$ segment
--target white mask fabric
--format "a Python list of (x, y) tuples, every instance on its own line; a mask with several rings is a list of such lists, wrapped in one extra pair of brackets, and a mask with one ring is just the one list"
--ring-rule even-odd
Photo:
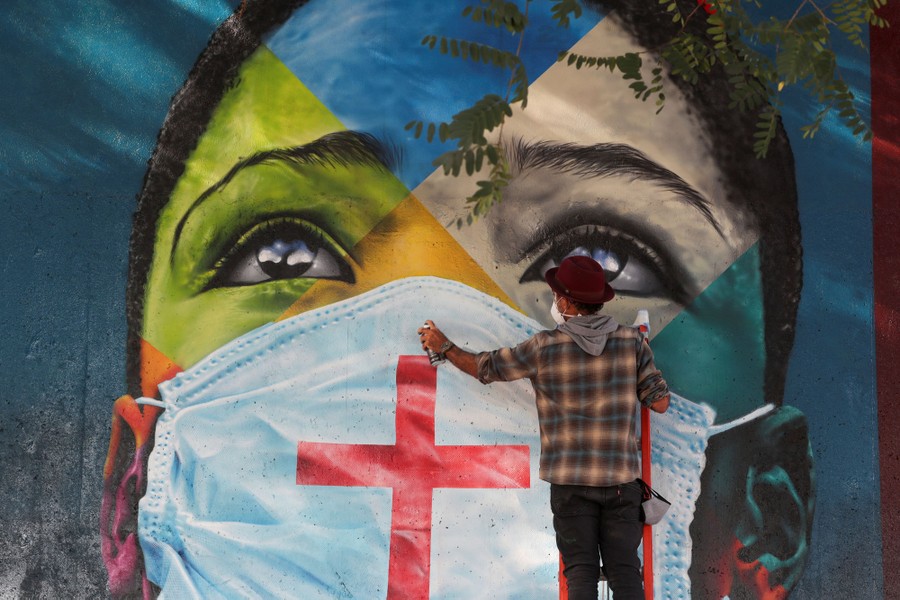
[(710, 437), (759, 417), (774, 409), (774, 405), (766, 405), (745, 416), (725, 424), (714, 425), (715, 411), (708, 405), (695, 403), (671, 392), (669, 408), (664, 414), (653, 413), (651, 420), (652, 487), (671, 502), (671, 507), (663, 519), (653, 527), (654, 553), (653, 562), (655, 598), (691, 600), (691, 587), (688, 572), (691, 564), (692, 544), (690, 529), (697, 500), (701, 492), (700, 479), (706, 464), (705, 452)]
[[(167, 598), (385, 598), (389, 587), (424, 586), (431, 598), (479, 597), (489, 585), (518, 598), (555, 596), (558, 556), (548, 510), (549, 485), (538, 479), (539, 441), (533, 395), (527, 381), (488, 387), (454, 369), (432, 369), (421, 349), (415, 330), (430, 317), (461, 343), (477, 350), (516, 344), (542, 327), (493, 298), (459, 283), (435, 278), (415, 278), (397, 281), (357, 297), (260, 328), (224, 346), (182, 374), (160, 386), (162, 401), (140, 400), (166, 407), (156, 427), (156, 445), (149, 459), (147, 492), (139, 505), (139, 535), (149, 577)], [(410, 437), (433, 448), (450, 447), (444, 464), (410, 461), (394, 474), (385, 474), (385, 465), (328, 462), (324, 444), (353, 446), (365, 456), (406, 443)], [(428, 489), (402, 483), (424, 479), (444, 483)], [(401, 405), (400, 397), (425, 404)], [(392, 544), (399, 560), (391, 563)], [(364, 487), (369, 480), (385, 487)]]
[(550, 314), (552, 319), (557, 325), (561, 325), (565, 324), (566, 320), (566, 316), (570, 318), (581, 315), (579, 314), (581, 313), (573, 314), (562, 313), (559, 309), (558, 304), (559, 297), (554, 296), (554, 298), (551, 303)]
[(555, 300), (551, 303), (550, 314), (552, 319), (557, 325), (561, 325), (565, 323), (564, 315), (560, 312), (556, 301)]
[[(148, 578), (162, 589), (162, 598), (385, 598), (412, 585), (431, 598), (482, 598), (486, 589), (502, 590), (507, 598), (552, 598), (558, 595), (558, 557), (549, 509), (549, 485), (538, 478), (540, 443), (533, 393), (527, 381), (485, 386), (453, 368), (431, 368), (414, 331), (431, 318), (457, 342), (475, 351), (517, 344), (543, 327), (496, 299), (459, 283), (431, 277), (402, 279), (348, 300), (264, 326), (226, 345), (160, 387), (161, 400), (139, 399), (165, 408), (156, 426), (156, 444), (148, 462), (147, 490), (139, 505), (138, 530)], [(652, 418), (653, 484), (674, 504), (669, 515), (654, 527), (657, 598), (689, 598), (690, 527), (708, 437), (716, 432), (713, 409), (673, 396), (669, 412)], [(418, 444), (415, 455), (394, 456), (391, 449), (409, 443)], [(404, 464), (396, 471), (372, 459), (381, 454)]]

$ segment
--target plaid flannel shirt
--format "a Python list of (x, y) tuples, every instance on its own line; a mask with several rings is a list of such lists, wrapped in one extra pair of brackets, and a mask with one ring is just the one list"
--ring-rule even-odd
[(647, 406), (668, 395), (668, 388), (655, 364), (650, 346), (643, 342), (637, 329), (620, 325), (609, 336), (603, 352), (597, 357), (585, 352), (564, 332), (557, 330), (539, 332), (515, 347), (479, 353), (477, 359), (479, 380), (483, 383), (529, 378), (535, 391), (541, 438), (540, 478), (552, 483), (566, 485), (611, 486), (634, 480), (641, 475), (636, 431), (637, 401)]

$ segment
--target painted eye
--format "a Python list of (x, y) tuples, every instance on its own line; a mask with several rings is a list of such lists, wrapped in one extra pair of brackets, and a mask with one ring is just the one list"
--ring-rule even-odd
[(632, 236), (609, 227), (596, 225), (583, 225), (547, 238), (529, 254), (535, 256), (521, 278), (520, 283), (544, 280), (544, 275), (548, 269), (559, 266), (562, 260), (569, 256), (579, 255), (591, 257), (603, 267), (608, 282), (618, 293), (637, 297), (670, 296), (680, 301), (686, 293), (670, 273), (665, 260), (653, 249)]
[(302, 278), (329, 279), (350, 282), (354, 281), (353, 271), (344, 257), (345, 253), (321, 230), (304, 221), (285, 218), (265, 222), (256, 226), (239, 238), (232, 248), (216, 265), (215, 274), (208, 287), (230, 287), (251, 285), (270, 281)]

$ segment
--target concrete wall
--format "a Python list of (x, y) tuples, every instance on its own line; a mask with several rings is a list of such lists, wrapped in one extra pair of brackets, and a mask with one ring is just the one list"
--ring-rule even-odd
[[(635, 100), (615, 74), (577, 72), (554, 61), (560, 48), (598, 56), (645, 49), (659, 28), (638, 12), (618, 20), (591, 8), (567, 30), (551, 26), (548, 3), (533, 3), (522, 56), (532, 80), (528, 104), (502, 130), (514, 174), (502, 204), (474, 224), (458, 226), (475, 179), (445, 177), (431, 161), (449, 147), (415, 138), (403, 126), (414, 118), (440, 122), (488, 92), (506, 93), (503, 71), (426, 51), (418, 41), (429, 32), (515, 49), (516, 39), (462, 19), (455, 3), (311, 1), (300, 6), (173, 1), (130, 7), (94, 0), (73, 4), (58, 17), (51, 2), (15, 2), (2, 9), (4, 71), (0, 184), (3, 195), (0, 426), (0, 598), (100, 597), (209, 592), (205, 585), (236, 596), (393, 597), (400, 591), (435, 597), (557, 597), (557, 561), (545, 484), (538, 478), (538, 427), (527, 383), (483, 386), (446, 366), (431, 370), (421, 355), (414, 329), (430, 318), (458, 344), (477, 351), (514, 343), (552, 322), (544, 272), (571, 253), (591, 255), (602, 263), (618, 296), (605, 310), (624, 324), (647, 308), (656, 360), (678, 398), (669, 414), (654, 419), (654, 483), (676, 506), (654, 533), (656, 597), (892, 598), (893, 520), (882, 521), (881, 490), (894, 490), (896, 449), (878, 409), (890, 401), (893, 372), (893, 233), (897, 125), (889, 119), (894, 71), (846, 48), (841, 73), (875, 112), (877, 144), (860, 144), (832, 120), (809, 142), (798, 131), (813, 115), (798, 93), (786, 89), (783, 124), (765, 161), (750, 152), (755, 117), (728, 110), (721, 80), (709, 79), (693, 90), (668, 82), (665, 110)], [(873, 38), (873, 57), (896, 56), (894, 39)]]

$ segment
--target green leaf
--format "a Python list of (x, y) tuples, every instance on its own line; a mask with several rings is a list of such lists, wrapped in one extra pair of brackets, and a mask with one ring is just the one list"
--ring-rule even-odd
[(756, 126), (757, 130), (753, 135), (756, 140), (753, 145), (754, 151), (758, 158), (764, 158), (767, 154), (770, 143), (775, 138), (777, 119), (779, 114), (776, 108), (772, 106), (766, 106), (760, 113)]
[(577, 0), (556, 0), (551, 7), (551, 17), (558, 22), (558, 26), (564, 27), (568, 27), (570, 23), (570, 15), (574, 18), (579, 18), (582, 13), (582, 9)]
[(471, 198), (480, 198), (491, 195), (494, 190), (494, 184), (489, 181), (478, 181), (477, 184), (478, 188)]
[(493, 145), (488, 145), (484, 148), (489, 161), (492, 165), (496, 165), (499, 161), (499, 155), (497, 147)]
[[(856, 97), (840, 78), (831, 38), (835, 34), (864, 49), (866, 28), (888, 25), (876, 12), (887, 0), (830, 0), (832, 4), (794, 1), (795, 11), (788, 20), (747, 11), (750, 5), (762, 6), (759, 0), (715, 0), (716, 13), (709, 14), (673, 0), (659, 0), (657, 14), (671, 16), (673, 23), (687, 23), (680, 7), (686, 6), (698, 27), (673, 27), (675, 35), (654, 45), (652, 75), (644, 79), (642, 53), (630, 53), (619, 56), (588, 56), (560, 50), (556, 60), (579, 70), (605, 68), (612, 72), (618, 70), (632, 94), (644, 103), (652, 97), (659, 113), (665, 105), (664, 81), (666, 72), (692, 85), (720, 64), (728, 85), (728, 108), (756, 113), (757, 125), (750, 135), (755, 154), (765, 156), (777, 130), (780, 117), (780, 89), (787, 85), (795, 85), (819, 104), (819, 113), (811, 123), (799, 128), (804, 138), (814, 137), (830, 110), (854, 136), (871, 139), (871, 129), (860, 114)], [(527, 104), (529, 79), (517, 54), (469, 41), (430, 35), (422, 38), (422, 45), (450, 56), (510, 70), (507, 99), (488, 94), (469, 108), (456, 113), (449, 123), (425, 123), (413, 120), (404, 127), (418, 137), (424, 132), (429, 142), (436, 136), (443, 142), (452, 141), (456, 149), (435, 159), (435, 164), (456, 176), (464, 167), (468, 173), (481, 171), (486, 159), (490, 167), (489, 186), (481, 186), (466, 202), (472, 209), (465, 221), (471, 223), (500, 201), (511, 176), (503, 151), (487, 141), (487, 132), (495, 130), (512, 112), (510, 104), (518, 101), (523, 109)], [(480, 0), (480, 6), (463, 7), (462, 17), (520, 34), (528, 23), (517, 2), (502, 0)], [(551, 0), (551, 15), (560, 26), (567, 27), (582, 11), (579, 0)]]
[(476, 151), (475, 158), (475, 171), (478, 172), (482, 170), (485, 153), (484, 147), (478, 147)]

